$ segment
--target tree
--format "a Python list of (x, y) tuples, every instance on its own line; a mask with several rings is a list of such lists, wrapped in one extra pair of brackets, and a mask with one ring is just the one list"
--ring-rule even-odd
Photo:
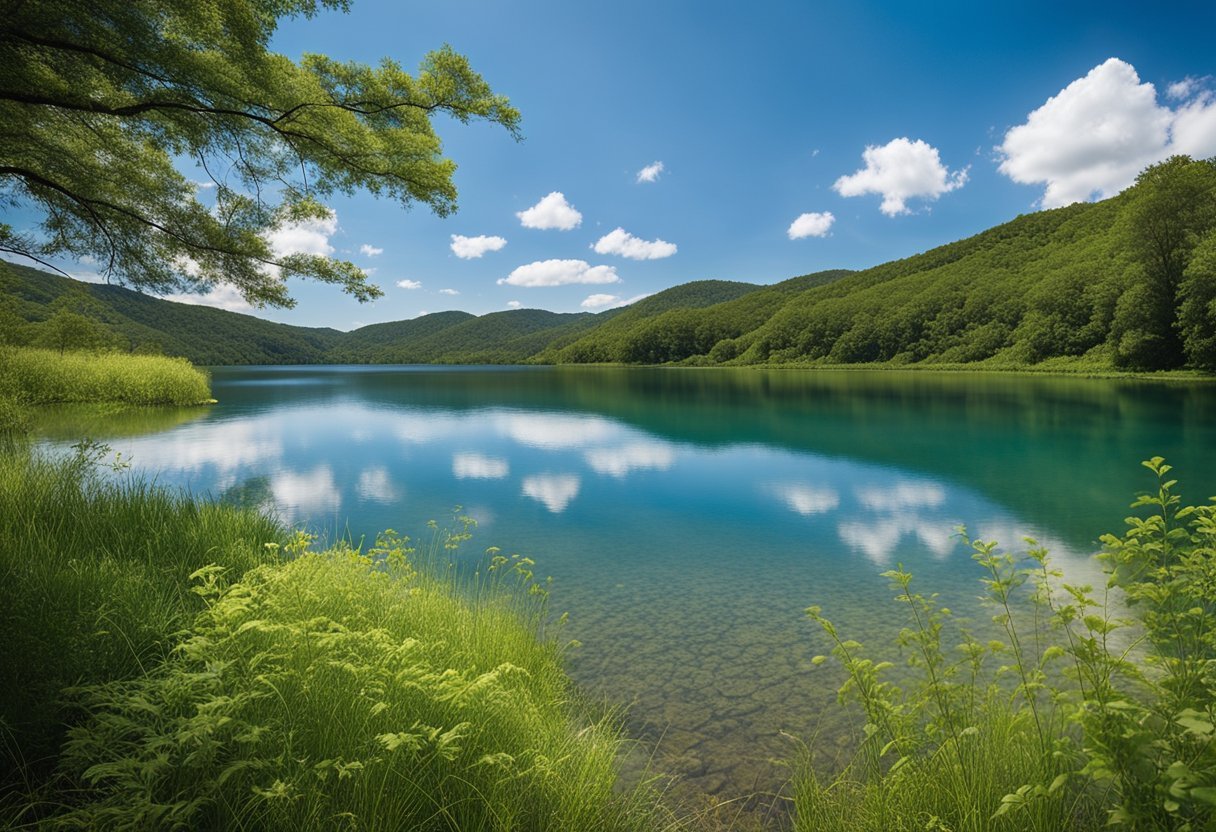
[(1186, 156), (1175, 156), (1149, 167), (1138, 176), (1127, 216), (1132, 248), (1144, 270), (1148, 292), (1135, 291), (1141, 299), (1138, 303), (1119, 302), (1123, 316), (1116, 315), (1116, 360), (1124, 365), (1147, 369), (1165, 369), (1181, 366), (1186, 359), (1178, 323), (1179, 290), (1193, 250), (1201, 238), (1216, 225), (1216, 160), (1195, 161)]
[(1179, 313), (1179, 320), (1185, 350), (1191, 366), (1216, 373), (1216, 230), (1213, 230), (1194, 250), (1180, 289), (1182, 301)]
[[(306, 53), (298, 63), (267, 49), (280, 18), (348, 8), (347, 0), (0, 0), (0, 206), (41, 208), (41, 240), (0, 223), (0, 249), (39, 260), (58, 255), (95, 257), (108, 277), (143, 289), (201, 291), (220, 283), (232, 284), (254, 305), (292, 306), (284, 280), (296, 276), (334, 283), (363, 302), (383, 294), (356, 265), (317, 255), (275, 253), (267, 235), (285, 225), (329, 216), (324, 197), (364, 190), (407, 206), (421, 202), (442, 216), (455, 210), (454, 162), (444, 157), (430, 117), (443, 113), (461, 122), (484, 120), (501, 125), (518, 138), (519, 113), (447, 46), (426, 56), (415, 76), (387, 58), (377, 68)], [(176, 169), (175, 160), (195, 162), (207, 174), (208, 205), (200, 200), (199, 187)]]
[(39, 340), (45, 346), (57, 350), (62, 354), (67, 351), (114, 349), (118, 344), (118, 336), (99, 319), (105, 308), (83, 290), (74, 290), (63, 293), (50, 304), (53, 314), (37, 327)]

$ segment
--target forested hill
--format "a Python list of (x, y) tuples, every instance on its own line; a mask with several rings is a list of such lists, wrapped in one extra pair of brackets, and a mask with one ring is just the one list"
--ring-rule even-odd
[(408, 320), (366, 326), (350, 332), (272, 323), (251, 315), (164, 300), (117, 286), (84, 283), (29, 267), (0, 261), (0, 343), (34, 343), (46, 346), (97, 347), (181, 355), (198, 364), (381, 363), (521, 363), (622, 316), (628, 321), (642, 321), (675, 308), (688, 309), (716, 304), (766, 288), (752, 284), (714, 280), (697, 281), (677, 286), (646, 298), (629, 307), (598, 313), (556, 313), (534, 309), (511, 310), (479, 316), (457, 311), (438, 312)]
[(254, 317), (164, 301), (116, 287), (82, 284), (17, 265), (0, 269), (0, 340), (44, 342), (70, 329), (64, 316), (73, 311), (101, 321), (118, 348), (149, 346), (205, 364), (325, 362), (461, 363), (588, 362), (727, 364), (976, 363), (994, 367), (1030, 365), (1167, 369), (1185, 365), (1216, 371), (1216, 162), (1176, 157), (1142, 172), (1135, 186), (1111, 199), (1026, 215), (965, 240), (859, 272), (822, 272), (763, 286), (723, 281), (698, 281), (674, 287), (624, 308), (595, 314), (517, 310), (474, 316), (459, 312), (438, 313), (407, 321), (369, 326), (349, 333), (272, 324)]

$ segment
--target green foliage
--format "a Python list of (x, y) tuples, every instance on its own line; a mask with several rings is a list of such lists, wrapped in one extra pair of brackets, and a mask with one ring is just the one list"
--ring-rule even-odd
[[(93, 718), (71, 734), (64, 765), (89, 786), (87, 803), (62, 819), (71, 826), (118, 828), (179, 825), (192, 828), (310, 829), (326, 827), (340, 817), (344, 825), (388, 829), (622, 829), (640, 825), (630, 817), (629, 796), (614, 797), (615, 757), (620, 742), (611, 723), (583, 718), (571, 709), (571, 685), (554, 642), (537, 640), (538, 613), (526, 614), (510, 593), (482, 592), (475, 607), (414, 566), (405, 540), (389, 535), (367, 554), (340, 549), (325, 553), (297, 552), (287, 563), (255, 569), (234, 585), (214, 586), (215, 570), (201, 570), (194, 579), (208, 607), (194, 622), (174, 658), (146, 677), (84, 691)], [(499, 582), (527, 595), (529, 561), (498, 556), (486, 564), (490, 570), (513, 569), (524, 583)]]
[[(123, 474), (111, 478), (97, 468), (107, 455), (105, 447), (82, 441), (69, 458), (54, 460), (19, 448), (0, 451), (0, 629), (0, 770), (33, 779), (48, 772), (60, 739), (70, 719), (61, 692), (66, 686), (129, 678), (155, 666), (174, 646), (173, 634), (188, 624), (202, 605), (189, 586), (188, 575), (207, 564), (222, 563), (236, 575), (266, 559), (263, 543), (280, 541), (283, 532), (256, 513), (200, 503)], [(6, 775), (0, 782), (0, 792), (15, 785)], [(121, 460), (110, 460), (122, 470)]]
[(210, 398), (208, 376), (183, 359), (109, 353), (67, 353), (23, 347), (0, 347), (0, 394), (30, 404), (45, 404), (75, 402), (116, 402), (144, 405), (191, 405), (207, 402)]
[[(95, 257), (106, 274), (158, 291), (231, 284), (253, 304), (291, 305), (284, 279), (299, 276), (336, 284), (362, 301), (382, 294), (354, 264), (316, 255), (275, 253), (267, 235), (286, 224), (329, 216), (319, 199), (361, 189), (408, 206), (419, 201), (444, 216), (455, 209), (454, 163), (444, 157), (430, 118), (440, 113), (461, 122), (486, 119), (517, 135), (519, 114), (448, 46), (427, 55), (413, 75), (388, 58), (374, 68), (307, 53), (297, 62), (268, 50), (280, 18), (346, 8), (346, 0), (231, 0), (203, 3), (44, 0), (6, 5), (0, 49), (0, 122), (6, 126), (0, 153), (0, 191), (8, 201), (41, 210), (43, 239), (35, 240), (0, 225), (0, 249), (37, 258), (66, 254)], [(196, 159), (213, 181), (214, 206), (199, 201), (196, 186), (174, 168), (173, 157)]]
[(1188, 363), (1195, 367), (1216, 373), (1216, 232), (1209, 232), (1204, 241), (1195, 248), (1179, 291), (1182, 301), (1179, 312), (1179, 322)]
[(288, 532), (253, 509), (207, 503), (133, 479), (120, 458), (109, 461), (106, 447), (82, 441), (70, 457), (51, 459), (17, 448), (0, 457), (0, 713), (0, 825), (82, 828), (219, 828), (300, 829), (345, 826), (388, 829), (673, 829), (648, 787), (619, 788), (615, 764), (623, 746), (616, 721), (582, 702), (562, 668), (560, 645), (546, 628), (545, 587), (533, 579), (531, 559), (488, 551), (471, 576), (447, 566), (469, 533), (438, 529), (423, 554), (390, 531), (364, 553), (340, 545), (327, 553), (310, 551), (311, 537)]
[(1122, 366), (1144, 369), (1163, 369), (1181, 366), (1185, 360), (1183, 340), (1178, 329), (1179, 291), (1193, 251), (1200, 240), (1216, 226), (1216, 160), (1194, 161), (1184, 156), (1176, 156), (1142, 171), (1131, 194), (1129, 208), (1124, 214), (1130, 246), (1144, 269), (1141, 285), (1147, 290), (1139, 294), (1134, 304), (1121, 304), (1122, 317), (1130, 317), (1117, 344), (1116, 361)]
[[(911, 681), (903, 685), (887, 680), (892, 664), (867, 658), (860, 644), (842, 638), (817, 606), (807, 612), (824, 630), (847, 674), (840, 696), (858, 700), (866, 717), (864, 742), (848, 771), (825, 784), (806, 766), (795, 787), (801, 829), (1096, 829), (1109, 824), (1139, 830), (1196, 830), (1216, 827), (1216, 677), (1216, 505), (1182, 507), (1163, 459), (1145, 462), (1158, 479), (1156, 492), (1140, 497), (1132, 507), (1151, 511), (1148, 517), (1130, 517), (1125, 535), (1102, 537), (1109, 585), (1100, 599), (1089, 586), (1067, 584), (1035, 542), (1023, 557), (998, 551), (996, 543), (972, 542), (999, 638), (983, 641), (961, 626), (956, 650), (944, 650), (943, 637), (953, 617), (935, 598), (911, 591), (912, 577), (900, 569), (887, 573), (911, 621), (897, 639), (907, 655)], [(1136, 618), (1123, 618), (1116, 612), (1124, 602)]]

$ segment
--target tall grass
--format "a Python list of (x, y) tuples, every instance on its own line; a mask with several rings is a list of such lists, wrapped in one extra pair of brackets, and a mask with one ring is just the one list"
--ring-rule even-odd
[(0, 398), (9, 397), (28, 404), (44, 404), (78, 402), (118, 402), (141, 405), (194, 405), (210, 400), (209, 381), (206, 374), (181, 358), (131, 355), (118, 353), (60, 352), (52, 350), (0, 346)]
[(0, 455), (0, 674), (0, 715), (12, 778), (0, 800), (0, 825), (97, 829), (267, 829), (624, 830), (666, 828), (674, 824), (647, 786), (624, 790), (616, 781), (623, 740), (614, 717), (583, 702), (562, 668), (562, 645), (541, 631), (547, 618), (544, 587), (533, 580), (530, 560), (489, 552), (464, 569), (446, 567), (468, 532), (435, 529), (428, 552), (418, 553), (391, 532), (363, 552), (341, 544), (323, 553), (252, 511), (198, 502), (123, 475), (100, 476), (98, 447), (83, 443), (72, 460), (51, 460), (20, 451)]
[(1201, 830), (1216, 826), (1216, 504), (1182, 507), (1167, 465), (1159, 457), (1145, 463), (1157, 477), (1157, 489), (1132, 504), (1150, 516), (1129, 518), (1125, 535), (1103, 537), (1108, 584), (1100, 590), (1066, 583), (1034, 541), (1023, 555), (1001, 552), (993, 542), (971, 543), (999, 638), (978, 641), (936, 599), (914, 591), (912, 576), (900, 569), (886, 573), (909, 620), (898, 638), (912, 669), (912, 681), (901, 685), (888, 680), (892, 664), (871, 659), (861, 644), (841, 636), (817, 606), (807, 610), (827, 635), (847, 677), (840, 697), (860, 703), (865, 719), (864, 739), (852, 766), (832, 780), (819, 780), (807, 761), (794, 787), (798, 830), (1095, 830), (1113, 825), (1135, 830)]
[(156, 666), (175, 646), (174, 634), (187, 626), (204, 604), (190, 589), (189, 575), (208, 564), (223, 564), (238, 574), (268, 559), (263, 544), (284, 540), (283, 530), (254, 512), (200, 502), (124, 474), (110, 479), (97, 472), (105, 448), (83, 442), (72, 457), (53, 460), (20, 447), (0, 451), (0, 768), (34, 778), (49, 769), (68, 720), (61, 693), (65, 687), (134, 676)]

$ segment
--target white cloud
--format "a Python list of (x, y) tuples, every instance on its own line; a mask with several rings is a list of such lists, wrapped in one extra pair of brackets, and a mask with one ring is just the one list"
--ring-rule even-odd
[(804, 516), (826, 513), (835, 509), (839, 506), (840, 499), (837, 491), (827, 487), (818, 487), (801, 484), (788, 484), (774, 487), (775, 492), (792, 511)]
[(922, 140), (912, 140), (901, 136), (882, 146), (867, 146), (863, 153), (864, 167), (853, 174), (840, 177), (832, 186), (841, 196), (848, 197), (876, 194), (883, 196), (881, 211), (889, 217), (910, 212), (906, 204), (909, 199), (920, 198), (933, 200), (944, 194), (962, 187), (967, 180), (967, 169), (951, 173), (942, 163), (938, 150)]
[(469, 478), (478, 479), (498, 479), (506, 477), (509, 472), (509, 465), (506, 459), (491, 457), (469, 452), (471, 453), (458, 453), (453, 456), (453, 473), (456, 478), (461, 479)]
[(522, 307), (522, 303), (517, 300), (509, 300), (506, 304), (507, 307), (511, 309), (518, 309)]
[(1172, 142), (1165, 155), (1181, 154), (1200, 159), (1216, 156), (1216, 100), (1210, 92), (1202, 92), (1192, 101), (1175, 111), (1172, 127)]
[(285, 224), (269, 232), (267, 240), (274, 254), (279, 257), (294, 254), (304, 254), (330, 256), (336, 251), (330, 243), (330, 239), (338, 230), (337, 212), (330, 211), (326, 217), (310, 219), (299, 222)]
[(658, 180), (659, 176), (664, 170), (664, 164), (660, 160), (646, 166), (637, 172), (636, 183), (652, 183)]
[(375, 247), (367, 243), (360, 245), (360, 252), (364, 255), (370, 257), (378, 256), (384, 252), (384, 248)]
[[(215, 286), (203, 294), (174, 294), (166, 295), (164, 299), (186, 304), (208, 306), (235, 312), (249, 312), (254, 309), (244, 298), (236, 287), (225, 284)], [(72, 275), (78, 279), (79, 275)]]
[(836, 219), (831, 212), (813, 212), (802, 214), (792, 222), (787, 231), (789, 239), (794, 240), (809, 237), (825, 237)]
[(500, 250), (508, 243), (504, 237), (480, 235), (475, 237), (468, 237), (452, 233), (450, 248), (457, 257), (464, 259), (473, 259), (482, 257), (486, 253)]
[(1171, 99), (1176, 100), (1183, 100), (1189, 98), (1196, 90), (1200, 88), (1200, 81), (1192, 76), (1188, 76), (1179, 81), (1169, 84), (1166, 90), (1166, 96)]
[(592, 309), (597, 309), (605, 307), (611, 307), (621, 303), (621, 297), (611, 294), (597, 293), (589, 296), (580, 303), (581, 308)]
[(571, 230), (579, 226), (582, 220), (582, 214), (569, 204), (563, 194), (555, 191), (542, 198), (537, 204), (516, 214), (525, 228)]
[(405, 279), (396, 282), (397, 287), (409, 290), (415, 290), (421, 288), (422, 284), (420, 281)]
[(504, 284), (525, 287), (547, 287), (572, 284), (603, 284), (620, 282), (613, 266), (593, 266), (582, 260), (553, 260), (538, 261), (515, 268), (508, 277), (497, 280), (498, 284)]
[(453, 289), (449, 288), (444, 288), (439, 290), (439, 294), (447, 295), (451, 296), (455, 296), (460, 294), (458, 290)]
[(598, 254), (616, 254), (630, 259), (641, 260), (661, 259), (674, 255), (677, 251), (677, 246), (660, 239), (649, 241), (638, 238), (619, 227), (600, 238), (592, 247)]
[(1113, 57), (1073, 82), (1028, 115), (1026, 122), (1008, 130), (998, 150), (1002, 157), (999, 170), (1017, 183), (1046, 185), (1040, 204), (1047, 209), (1097, 197), (1110, 197), (1132, 184), (1141, 170), (1174, 154), (1187, 154), (1199, 159), (1216, 154), (1216, 102), (1208, 92), (1199, 92), (1199, 82), (1192, 78), (1170, 85), (1165, 95), (1178, 99), (1195, 96), (1176, 110), (1159, 104), (1154, 84), (1141, 82), (1134, 66)]
[(570, 474), (565, 475), (543, 474), (526, 477), (522, 483), (522, 494), (541, 502), (552, 513), (561, 513), (577, 495), (580, 487), (580, 477)]
[(399, 492), (392, 482), (387, 468), (380, 466), (372, 466), (362, 471), (357, 484), (357, 492), (362, 500), (388, 504), (395, 502), (399, 499)]
[(203, 190), (208, 190), (216, 187), (216, 183), (212, 181), (191, 180), (196, 189)]
[(644, 442), (638, 441), (614, 448), (607, 447), (588, 450), (584, 455), (589, 466), (598, 473), (620, 478), (635, 470), (668, 470), (676, 460), (674, 450), (670, 446), (653, 442)]

